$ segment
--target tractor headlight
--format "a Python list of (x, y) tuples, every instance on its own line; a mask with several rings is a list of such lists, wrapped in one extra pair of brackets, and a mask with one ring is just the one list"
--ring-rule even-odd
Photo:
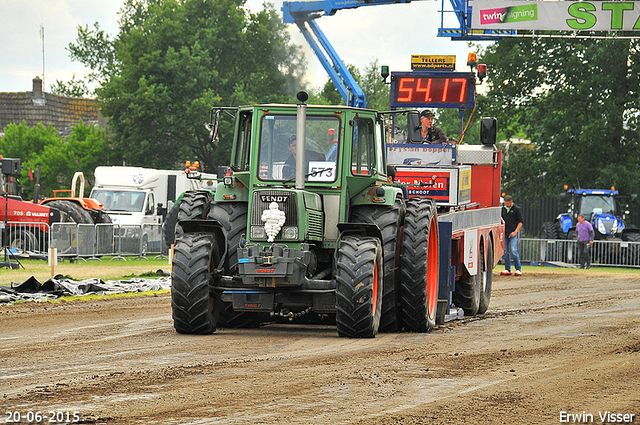
[(266, 234), (264, 226), (251, 226), (251, 231), (250, 236), (251, 234), (251, 239), (264, 239), (266, 238)]
[(298, 227), (288, 226), (283, 228), (283, 238), (285, 239), (294, 240), (298, 238)]
[(607, 234), (607, 233), (603, 220), (599, 219), (597, 221), (597, 227), (598, 231), (602, 234)]
[(618, 232), (618, 221), (614, 219), (612, 224), (611, 233), (613, 234)]

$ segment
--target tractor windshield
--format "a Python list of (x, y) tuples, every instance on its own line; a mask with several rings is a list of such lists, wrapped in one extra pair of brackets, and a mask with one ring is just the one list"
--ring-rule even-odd
[[(261, 125), (258, 176), (260, 180), (266, 181), (295, 179), (296, 169), (296, 150), (299, 143), (296, 138), (297, 122), (295, 115), (265, 114), (262, 119)], [(340, 119), (332, 115), (307, 115), (306, 122), (306, 145), (305, 166), (306, 182), (332, 182), (336, 181), (337, 168), (338, 136), (340, 132)]]
[(589, 221), (593, 213), (600, 214), (610, 214), (615, 215), (615, 202), (613, 198), (609, 196), (597, 196), (592, 195), (581, 198), (580, 213)]

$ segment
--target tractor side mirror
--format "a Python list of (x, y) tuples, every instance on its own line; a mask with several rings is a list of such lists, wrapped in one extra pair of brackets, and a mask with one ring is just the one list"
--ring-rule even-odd
[(632, 194), (631, 196), (630, 194), (630, 199), (631, 203), (636, 203), (638, 199), (638, 198), (637, 194)]
[(407, 132), (408, 138), (407, 143), (422, 143), (422, 130), (421, 132), (422, 126), (420, 120), (420, 116), (418, 112), (411, 112), (407, 114), (408, 131)]

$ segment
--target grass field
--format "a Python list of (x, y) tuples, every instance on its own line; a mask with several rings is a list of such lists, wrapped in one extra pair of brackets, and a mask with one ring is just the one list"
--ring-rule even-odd
[[(103, 280), (118, 280), (136, 277), (152, 278), (159, 276), (155, 273), (159, 270), (170, 272), (171, 268), (167, 258), (159, 259), (127, 258), (126, 261), (113, 259), (109, 257), (102, 257), (100, 261), (92, 260), (73, 262), (68, 261), (60, 262), (54, 268), (54, 275), (61, 275), (74, 280), (82, 280), (92, 278), (99, 278)], [(0, 268), (0, 285), (10, 286), (12, 282), (21, 283), (33, 276), (41, 282), (48, 280), (52, 275), (52, 270), (45, 260), (20, 259), (21, 267), (15, 270), (7, 267)]]
[[(126, 261), (113, 259), (109, 257), (103, 257), (100, 261), (92, 260), (75, 262), (63, 261), (54, 267), (54, 274), (63, 276), (77, 281), (92, 278), (99, 278), (103, 280), (120, 280), (135, 277), (153, 278), (158, 276), (158, 269), (170, 273), (171, 267), (167, 259), (146, 259), (129, 257)], [(5, 267), (0, 269), (0, 285), (10, 286), (12, 282), (21, 283), (32, 276), (43, 283), (52, 276), (51, 268), (46, 261), (29, 259), (25, 260), (20, 259), (21, 267), (15, 270)], [(589, 270), (579, 270), (571, 268), (566, 268), (531, 266), (523, 266), (523, 273), (563, 274), (568, 273), (601, 274), (629, 274), (637, 278), (640, 274), (640, 269), (601, 267), (594, 267)], [(498, 264), (493, 273), (498, 273), (505, 267)]]

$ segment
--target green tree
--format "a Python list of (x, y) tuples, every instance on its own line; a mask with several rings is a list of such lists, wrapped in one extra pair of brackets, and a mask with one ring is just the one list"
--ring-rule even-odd
[[(389, 86), (385, 84), (380, 75), (380, 67), (378, 59), (374, 59), (361, 71), (353, 65), (347, 65), (347, 68), (362, 90), (365, 95), (366, 107), (370, 109), (381, 110), (389, 110)], [(332, 81), (329, 77), (317, 97), (318, 103), (338, 105), (347, 103), (341, 95)]]
[[(556, 194), (563, 185), (600, 188), (615, 185), (623, 193), (637, 193), (640, 188), (640, 161), (638, 124), (640, 107), (640, 40), (590, 39), (557, 39), (537, 38), (523, 39), (505, 38), (488, 47), (482, 56), (489, 69), (491, 87), (483, 113), (491, 113), (498, 116), (505, 138), (522, 133), (538, 147), (518, 171), (508, 163), (510, 177), (507, 188), (510, 192), (521, 191), (534, 198), (545, 190), (550, 194)], [(544, 181), (544, 190), (538, 183)]]
[(250, 103), (290, 101), (300, 88), (304, 65), (299, 48), (291, 44), (286, 28), (270, 3), (257, 13), (248, 13), (243, 7), (245, 0), (126, 0), (121, 13), (119, 34), (112, 40), (98, 29), (79, 28), (77, 43), (69, 45), (72, 56), (94, 70), (102, 86), (95, 89), (114, 135), (114, 149), (128, 164), (162, 168), (176, 168), (186, 160), (199, 160), (205, 171), (215, 171), (217, 165), (227, 165), (231, 141), (230, 132), (225, 132), (217, 147), (211, 144), (209, 135), (203, 124), (207, 121), (210, 108), (214, 106), (233, 106)]
[[(346, 102), (331, 79), (328, 77), (324, 85), (319, 94), (319, 100), (321, 104), (336, 105), (345, 105)], [(348, 70), (359, 85), (361, 81), (361, 77), (360, 70), (353, 65), (346, 65)], [(368, 99), (365, 92), (365, 97), (368, 103)], [(342, 81), (344, 85), (344, 80), (342, 80)]]
[[(109, 162), (110, 156), (109, 137), (105, 131), (92, 125), (86, 125), (81, 122), (72, 128), (72, 134), (68, 136), (66, 140), (60, 137), (57, 130), (52, 126), (45, 127), (41, 124), (31, 128), (24, 122), (19, 125), (9, 124), (5, 129), (5, 136), (0, 139), (0, 153), (5, 157), (20, 158), (22, 167), (19, 183), (23, 186), (25, 199), (32, 199), (35, 180), (31, 180), (29, 174), (30, 170), (36, 171), (39, 163), (41, 168), (40, 179), (41, 188), (40, 192), (41, 196), (52, 197), (54, 190), (70, 188), (73, 175), (78, 171), (82, 171), (86, 179), (92, 182), (94, 170), (96, 166)], [(37, 177), (34, 172), (33, 178)]]
[(58, 95), (70, 97), (83, 97), (87, 95), (91, 94), (85, 82), (85, 81), (76, 79), (74, 74), (71, 80), (66, 83), (60, 80), (56, 80), (55, 84), (51, 86), (51, 92)]

